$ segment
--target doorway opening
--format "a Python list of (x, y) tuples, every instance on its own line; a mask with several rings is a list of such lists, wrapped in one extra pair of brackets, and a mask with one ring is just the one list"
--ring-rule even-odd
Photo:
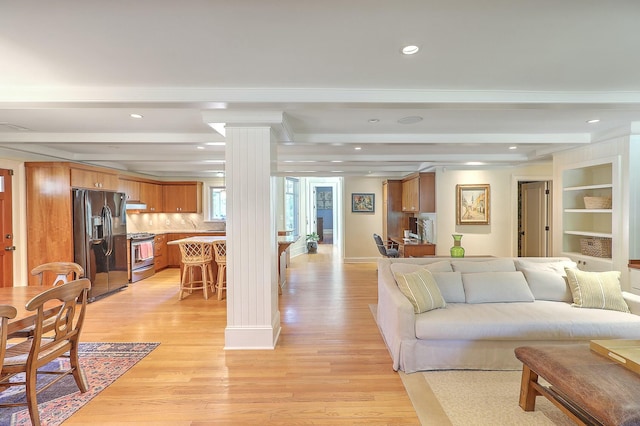
[(309, 204), (307, 222), (309, 226), (308, 232), (317, 232), (320, 237), (319, 244), (330, 245), (337, 247), (340, 241), (341, 229), (342, 205), (341, 205), (342, 181), (340, 177), (330, 177), (326, 178), (308, 178), (308, 196)]
[(518, 257), (545, 257), (551, 255), (552, 195), (552, 181), (548, 180), (523, 180), (518, 182)]
[(333, 244), (333, 213), (334, 207), (333, 198), (333, 188), (330, 186), (318, 186), (315, 193), (316, 197), (316, 231), (320, 238), (318, 242), (321, 244)]

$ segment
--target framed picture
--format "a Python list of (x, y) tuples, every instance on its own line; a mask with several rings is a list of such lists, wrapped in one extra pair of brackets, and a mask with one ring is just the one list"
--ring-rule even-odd
[(371, 213), (375, 211), (375, 193), (352, 193), (352, 212)]
[(456, 187), (457, 194), (456, 201), (456, 225), (488, 225), (490, 222), (490, 184), (480, 184), (476, 185), (470, 184), (458, 184)]

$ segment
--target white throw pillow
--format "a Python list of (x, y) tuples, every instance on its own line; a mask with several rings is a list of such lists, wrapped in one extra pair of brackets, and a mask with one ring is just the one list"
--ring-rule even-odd
[(390, 266), (390, 269), (394, 276), (399, 273), (403, 274), (406, 273), (410, 273), (418, 271), (420, 269), (424, 269), (424, 265), (412, 263), (392, 262)]
[(532, 293), (536, 300), (557, 301), (571, 303), (573, 299), (571, 291), (567, 283), (566, 277), (561, 275), (556, 272), (546, 270), (528, 269), (523, 269), (522, 271), (530, 288)]
[(452, 272), (453, 270), (449, 261), (440, 261), (438, 262), (431, 263), (427, 264), (423, 264), (424, 268), (432, 272)]
[(414, 308), (414, 313), (418, 314), (439, 308), (445, 307), (446, 303), (442, 296), (438, 287), (433, 277), (429, 271), (425, 269), (421, 269), (415, 272), (406, 274), (396, 274), (396, 279), (398, 286), (401, 291), (409, 300)]
[(415, 272), (420, 269), (426, 269), (432, 272), (451, 272), (452, 270), (451, 266), (449, 261), (440, 261), (432, 263), (427, 264), (419, 263), (414, 263), (392, 262), (390, 266), (391, 271), (394, 275), (398, 273), (410, 273)]
[(534, 270), (543, 271), (554, 272), (562, 276), (566, 276), (565, 268), (576, 269), (578, 268), (576, 262), (569, 260), (543, 261), (536, 261), (520, 259), (515, 259), (515, 265), (517, 270)]
[(460, 272), (431, 272), (437, 284), (446, 303), (465, 303), (466, 299), (461, 274)]
[(566, 268), (568, 282), (573, 296), (573, 306), (584, 308), (592, 308), (614, 310), (628, 313), (629, 309), (623, 297), (619, 280), (620, 275), (620, 271), (594, 272), (589, 272)]
[(454, 271), (458, 271), (463, 273), (486, 272), (511, 272), (516, 271), (513, 259), (495, 259), (497, 260), (481, 261), (450, 261)]
[(510, 302), (533, 302), (535, 299), (521, 271), (514, 271), (512, 272), (491, 272), (463, 273), (462, 277), (466, 299), (466, 303), (487, 303)]

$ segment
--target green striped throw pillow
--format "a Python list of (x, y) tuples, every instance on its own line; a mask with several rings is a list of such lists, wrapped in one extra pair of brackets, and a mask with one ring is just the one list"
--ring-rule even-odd
[(620, 275), (620, 271), (594, 272), (588, 272), (575, 269), (565, 268), (569, 285), (573, 299), (573, 306), (585, 308), (594, 308), (629, 312), (629, 309), (622, 295), (619, 279)]
[(399, 273), (395, 276), (398, 286), (401, 291), (409, 300), (413, 305), (415, 314), (420, 313), (447, 306), (443, 298), (435, 280), (430, 272), (425, 269), (421, 269), (415, 272), (403, 274)]

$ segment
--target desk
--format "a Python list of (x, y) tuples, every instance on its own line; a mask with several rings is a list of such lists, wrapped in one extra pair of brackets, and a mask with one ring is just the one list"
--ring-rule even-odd
[(404, 239), (400, 237), (389, 237), (389, 239), (398, 245), (399, 256), (407, 258), (410, 257), (415, 257), (434, 256), (436, 245), (429, 243), (420, 241), (408, 243), (405, 243)]
[[(13, 305), (17, 310), (17, 316), (13, 319), (9, 320), (8, 329), (8, 334), (18, 331), (35, 323), (37, 311), (27, 311), (25, 308), (26, 303), (34, 297), (52, 286), (29, 286), (27, 287), (12, 287), (0, 288), (0, 304)], [(52, 300), (51, 307), (47, 312), (52, 313), (55, 307), (60, 304)]]

